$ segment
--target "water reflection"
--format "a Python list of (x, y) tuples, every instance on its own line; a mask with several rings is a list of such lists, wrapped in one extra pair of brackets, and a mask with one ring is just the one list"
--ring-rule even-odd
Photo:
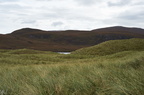
[(63, 54), (70, 54), (72, 52), (58, 52), (56, 53)]

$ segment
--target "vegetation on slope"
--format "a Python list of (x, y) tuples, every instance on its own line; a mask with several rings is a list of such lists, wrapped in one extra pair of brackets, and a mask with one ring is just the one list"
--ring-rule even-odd
[(117, 27), (108, 27), (110, 28), (105, 28), (88, 31), (71, 30), (63, 31), (45, 31), (37, 29), (25, 28), (17, 30), (9, 34), (4, 35), (0, 35), (0, 49), (23, 49), (23, 48), (39, 50), (54, 51), (73, 51), (82, 48), (98, 44), (105, 41), (112, 40), (121, 39), (140, 38), (144, 38), (144, 29), (135, 28)]
[(101, 56), (106, 55), (113, 54), (118, 52), (127, 51), (143, 51), (144, 49), (144, 39), (139, 39), (133, 38), (135, 39), (120, 40), (115, 40), (107, 41), (97, 45), (91, 47), (85, 48), (80, 49), (73, 52), (72, 52), (73, 54), (88, 55), (103, 55)]
[[(144, 95), (144, 75), (143, 77), (144, 69), (144, 51), (125, 51), (105, 56), (95, 56), (95, 57), (88, 55), (74, 55), (76, 54), (64, 55), (55, 53), (41, 52), (36, 51), (36, 54), (32, 51), (24, 49), (24, 50), (1, 50), (0, 53), (0, 91), (4, 91), (8, 95)], [(30, 51), (23, 54), (23, 51)]]

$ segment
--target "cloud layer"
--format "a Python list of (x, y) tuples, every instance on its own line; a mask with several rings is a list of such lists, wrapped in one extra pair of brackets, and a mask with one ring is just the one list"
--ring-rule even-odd
[(108, 1), (100, 0), (0, 0), (0, 34), (10, 33), (11, 32), (17, 29), (27, 27), (37, 28), (45, 30), (58, 30), (77, 29), (81, 30), (88, 29), (93, 29), (103, 27), (114, 26), (119, 25), (124, 26), (139, 27), (144, 28), (144, 1), (142, 0), (106, 0)]

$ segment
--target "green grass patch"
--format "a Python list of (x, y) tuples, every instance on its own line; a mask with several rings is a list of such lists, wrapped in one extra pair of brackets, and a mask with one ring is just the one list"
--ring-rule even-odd
[(144, 49), (144, 39), (139, 39), (133, 38), (135, 39), (120, 40), (115, 40), (107, 41), (97, 45), (91, 47), (85, 48), (80, 49), (73, 52), (72, 52), (73, 54), (88, 55), (95, 55), (99, 56), (99, 55), (101, 56), (113, 54), (118, 52), (127, 51), (143, 51)]
[(87, 55), (75, 54), (75, 53), (67, 55), (44, 51), (40, 51), (21, 49), (23, 50), (0, 50), (0, 91), (5, 91), (6, 95), (144, 95), (144, 75), (143, 77), (144, 69), (144, 51), (140, 50), (131, 50), (118, 52), (108, 55), (103, 56)]

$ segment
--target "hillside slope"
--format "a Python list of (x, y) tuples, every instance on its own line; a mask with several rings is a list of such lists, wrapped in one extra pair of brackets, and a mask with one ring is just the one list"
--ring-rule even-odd
[(140, 39), (132, 38), (134, 39), (120, 40), (115, 40), (107, 41), (97, 45), (90, 47), (80, 49), (73, 52), (72, 52), (73, 54), (88, 55), (100, 55), (100, 56), (112, 54), (124, 51), (144, 51), (144, 39)]
[(110, 40), (126, 39), (135, 38), (144, 38), (144, 29), (136, 28), (129, 28), (117, 26), (116, 27), (112, 27), (104, 28), (88, 31), (73, 30), (59, 31), (45, 31), (37, 29), (26, 28), (20, 29), (15, 31), (10, 34), (4, 35), (0, 35), (0, 49), (23, 49), (23, 48), (40, 50), (57, 51), (73, 51), (82, 48), (99, 44), (99, 43)]

